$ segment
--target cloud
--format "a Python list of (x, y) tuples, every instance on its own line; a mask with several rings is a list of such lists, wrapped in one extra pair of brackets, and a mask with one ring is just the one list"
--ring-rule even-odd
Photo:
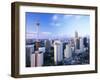
[[(81, 19), (82, 19), (83, 16), (81, 15), (72, 14), (68, 14), (61, 16), (57, 14), (56, 14), (52, 16), (52, 20), (50, 24), (50, 25), (55, 27), (59, 27), (63, 25), (67, 25), (69, 21), (70, 22), (72, 23), (73, 21), (76, 25), (76, 21), (77, 22)], [(67, 24), (66, 22), (67, 20)]]
[[(38, 34), (43, 35), (51, 35), (53, 33), (49, 32), (41, 32)], [(25, 33), (30, 36), (35, 35), (37, 35), (37, 32), (34, 32), (30, 33)]]
[(51, 35), (53, 33), (49, 32), (42, 32), (41, 35)]
[[(39, 39), (43, 39), (48, 38), (50, 37), (52, 33), (50, 32), (40, 32), (39, 35)], [(30, 33), (26, 33), (26, 38), (29, 39), (35, 38), (36, 40), (37, 36), (37, 32), (34, 32)]]
[(33, 33), (26, 33), (26, 38), (29, 39), (36, 38), (37, 37), (36, 32), (31, 32)]
[(53, 14), (52, 20), (50, 24), (52, 26), (57, 26), (57, 27), (61, 25), (60, 21), (59, 23), (60, 18), (59, 15), (55, 14), (54, 16)]
[(26, 34), (37, 34), (37, 32), (26, 32)]
[(53, 21), (57, 21), (58, 19), (58, 15), (54, 15), (52, 18)]

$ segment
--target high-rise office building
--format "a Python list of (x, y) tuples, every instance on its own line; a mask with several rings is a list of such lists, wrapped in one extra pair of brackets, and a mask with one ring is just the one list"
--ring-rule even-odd
[(75, 48), (76, 46), (76, 49), (80, 49), (80, 39), (76, 39), (75, 46), (76, 44)]
[(87, 47), (88, 46), (88, 42), (87, 37), (84, 37), (83, 40), (84, 47)]
[(43, 65), (43, 52), (35, 51), (35, 53), (31, 54), (31, 67), (38, 67)]
[(32, 54), (31, 55), (31, 67), (35, 67), (35, 53), (34, 53)]
[(70, 43), (72, 53), (75, 52), (75, 45), (74, 38), (71, 38), (70, 42), (69, 40), (69, 45)]
[(66, 58), (70, 58), (72, 56), (72, 52), (70, 44), (66, 44), (66, 48), (64, 50), (64, 57)]
[(76, 53), (80, 53), (84, 51), (84, 42), (83, 38), (78, 36), (78, 32), (75, 32), (75, 51)]
[(78, 38), (78, 33), (79, 32), (75, 31), (75, 38)]
[(31, 65), (31, 55), (34, 51), (34, 44), (30, 45), (26, 45), (26, 67), (30, 67)]
[(83, 38), (80, 38), (80, 52), (83, 52), (84, 50)]
[(75, 46), (75, 51), (76, 53), (80, 53), (84, 51), (84, 49), (83, 38), (79, 37), (81, 38), (76, 39)]
[(78, 36), (78, 32), (76, 30), (75, 35), (75, 42), (74, 40), (75, 44), (75, 50), (78, 49), (80, 49), (80, 40)]
[(55, 41), (54, 42), (54, 61), (56, 65), (57, 63), (62, 61), (63, 59), (63, 46), (61, 41), (57, 40)]
[(50, 40), (45, 40), (45, 44), (46, 52), (50, 52), (51, 47), (51, 43)]

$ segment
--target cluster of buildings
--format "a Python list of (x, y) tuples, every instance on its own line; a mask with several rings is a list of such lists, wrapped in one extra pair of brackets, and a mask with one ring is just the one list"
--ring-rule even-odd
[[(81, 58), (77, 56), (79, 55), (83, 56), (83, 57), (88, 55), (88, 59), (87, 63), (89, 63), (89, 46), (90, 42), (89, 44), (89, 38), (85, 37), (80, 37), (78, 36), (78, 32), (75, 32), (75, 37), (70, 39), (69, 40), (64, 42), (59, 40), (54, 41), (54, 60), (55, 64), (59, 64), (60, 61), (60, 63), (63, 62), (65, 60), (67, 60), (65, 62), (70, 59), (72, 59), (70, 60), (77, 62), (74, 60), (79, 58)], [(80, 59), (77, 61), (79, 62)], [(63, 64), (65, 63), (61, 63)], [(67, 64), (66, 62), (65, 64)], [(78, 63), (74, 63), (76, 64)]]
[[(89, 54), (89, 42), (90, 42), (88, 37), (80, 37), (79, 38), (78, 33), (76, 30), (75, 34), (75, 37), (74, 38), (64, 39), (65, 40), (61, 39), (56, 39), (48, 40), (50, 39), (35, 40), (27, 41), (26, 46), (26, 67), (35, 67), (49, 65), (53, 66), (54, 65), (60, 65), (58, 64), (66, 65), (70, 59), (71, 63), (76, 60), (79, 62), (80, 59), (77, 58), (81, 58), (76, 56), (79, 55), (80, 53), (81, 57), (85, 55), (83, 54), (87, 54), (85, 53)], [(74, 63), (77, 64), (77, 63), (78, 62)], [(75, 56), (73, 56), (74, 54)], [(87, 60), (89, 60), (88, 58)]]
[(26, 40), (26, 67), (32, 67), (47, 66), (61, 65), (76, 64), (80, 64), (87, 63), (85, 64), (89, 63), (89, 49), (90, 41), (88, 37), (79, 37), (78, 34), (77, 30), (75, 33), (75, 37), (66, 39), (39, 39), (40, 30), (39, 29), (40, 23), (38, 22), (35, 23), (36, 27), (35, 25), (36, 29), (37, 37), (36, 39), (32, 39)]

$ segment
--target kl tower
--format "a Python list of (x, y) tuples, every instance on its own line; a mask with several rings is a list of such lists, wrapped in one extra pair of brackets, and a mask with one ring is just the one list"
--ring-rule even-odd
[(35, 46), (36, 44), (36, 49), (37, 51), (40, 46), (39, 35), (39, 28), (40, 24), (38, 20), (35, 24), (36, 30), (36, 41)]

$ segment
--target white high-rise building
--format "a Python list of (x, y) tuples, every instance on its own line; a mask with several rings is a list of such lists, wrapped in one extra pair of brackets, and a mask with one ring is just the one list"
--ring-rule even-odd
[(55, 41), (54, 42), (54, 60), (55, 64), (56, 64), (61, 61), (63, 60), (63, 46), (61, 41), (57, 40)]
[(43, 65), (43, 53), (38, 51), (34, 51), (36, 52), (32, 54), (31, 57), (31, 67), (38, 67)]
[(70, 58), (72, 56), (72, 52), (70, 44), (67, 44), (65, 49), (64, 50), (64, 57), (66, 58)]
[(26, 45), (26, 48), (28, 52), (32, 54), (33, 51), (34, 53), (34, 44), (30, 45)]
[(45, 53), (41, 52), (38, 54), (37, 62), (37, 66), (43, 66), (43, 54)]
[(31, 65), (31, 55), (34, 51), (34, 44), (30, 45), (26, 45), (26, 67), (30, 67)]
[(35, 53), (34, 53), (32, 54), (31, 55), (31, 67), (35, 67)]

